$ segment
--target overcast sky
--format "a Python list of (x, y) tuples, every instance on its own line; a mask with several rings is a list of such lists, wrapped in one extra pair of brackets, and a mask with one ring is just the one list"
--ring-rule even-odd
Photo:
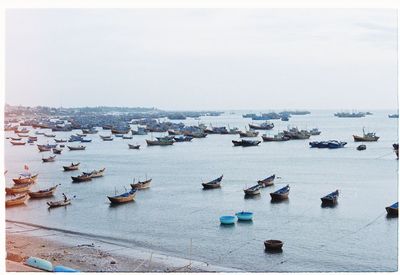
[(397, 10), (317, 9), (152, 9), (121, 10), (115, 9), (48, 10), (8, 10), (6, 14), (6, 102), (13, 105), (82, 106), (142, 106), (173, 110), (202, 109), (280, 109), (284, 108), (311, 109), (393, 109), (397, 107)]

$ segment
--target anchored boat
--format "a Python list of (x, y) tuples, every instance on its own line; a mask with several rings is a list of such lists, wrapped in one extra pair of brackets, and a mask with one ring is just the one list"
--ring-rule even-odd
[(339, 191), (337, 190), (321, 198), (322, 203), (325, 204), (330, 204), (332, 205), (337, 203), (337, 200), (339, 196)]
[(109, 202), (117, 204), (129, 202), (134, 200), (136, 194), (136, 190), (134, 189), (132, 189), (128, 192), (126, 192), (122, 194), (114, 196), (107, 196), (107, 198), (111, 201)]
[(271, 199), (274, 200), (283, 200), (288, 199), (288, 197), (290, 189), (289, 185), (286, 186), (274, 192), (270, 193)]
[(29, 199), (29, 195), (28, 194), (24, 194), (22, 195), (12, 199), (6, 200), (5, 205), (7, 207), (9, 207), (23, 204)]
[(223, 177), (223, 175), (220, 176), (220, 177), (216, 179), (209, 182), (203, 183), (202, 184), (204, 189), (209, 189), (220, 188), (222, 179)]

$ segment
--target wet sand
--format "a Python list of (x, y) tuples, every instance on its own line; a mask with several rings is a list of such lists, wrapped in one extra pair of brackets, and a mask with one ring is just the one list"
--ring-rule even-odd
[(114, 244), (108, 241), (55, 231), (29, 225), (11, 222), (6, 222), (6, 250), (9, 258), (6, 262), (6, 271), (10, 272), (15, 271), (28, 271), (26, 266), (17, 263), (31, 256), (42, 258), (52, 262), (53, 266), (62, 265), (82, 271), (101, 272), (198, 272), (233, 271), (235, 270), (209, 265), (207, 263), (192, 261), (188, 259), (183, 259), (155, 253), (150, 251), (143, 251)]

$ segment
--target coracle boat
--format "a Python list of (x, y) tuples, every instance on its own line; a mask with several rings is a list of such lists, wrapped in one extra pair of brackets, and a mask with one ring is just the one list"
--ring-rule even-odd
[(223, 176), (222, 174), (220, 177), (216, 179), (209, 182), (203, 183), (202, 184), (204, 189), (209, 189), (220, 188), (221, 184), (220, 186)]
[(256, 185), (255, 185), (249, 188), (243, 190), (246, 196), (252, 196), (259, 195), (260, 193), (261, 186), (258, 184)]
[(111, 203), (117, 204), (129, 202), (134, 200), (136, 193), (137, 190), (133, 189), (132, 189), (128, 192), (126, 192), (122, 194), (114, 196), (107, 196)]
[(91, 178), (95, 178), (102, 177), (104, 174), (105, 168), (98, 170), (93, 170), (93, 171), (88, 173), (84, 172), (83, 171), (83, 175), (87, 175), (91, 177)]
[(274, 192), (270, 193), (271, 199), (274, 200), (283, 200), (288, 199), (288, 197), (290, 189), (289, 185), (286, 186)]
[(146, 138), (146, 142), (148, 146), (153, 146), (157, 145), (161, 146), (172, 145), (174, 144), (174, 140), (163, 139), (161, 140), (147, 140)]
[(236, 146), (248, 147), (251, 146), (258, 146), (261, 142), (262, 141), (254, 140), (247, 140), (241, 139), (243, 140), (235, 141), (237, 140), (232, 140), (233, 145)]
[(259, 125), (253, 124), (249, 124), (249, 128), (251, 129), (260, 130), (270, 130), (274, 128), (274, 124), (267, 121), (268, 122), (263, 123)]
[(21, 184), (32, 183), (36, 182), (38, 175), (39, 174), (32, 175), (29, 173), (21, 173), (19, 178), (14, 178), (13, 180), (15, 184)]
[(83, 175), (79, 175), (75, 177), (73, 176), (71, 176), (73, 182), (82, 182), (91, 181), (92, 179), (91, 175), (89, 174), (81, 174)]
[(133, 188), (131, 189), (139, 189), (137, 190), (145, 189), (149, 188), (151, 183), (152, 179), (148, 179), (150, 180), (140, 181), (136, 182), (138, 183), (133, 183), (129, 185)]
[(49, 188), (33, 192), (28, 192), (29, 196), (32, 198), (45, 198), (53, 196), (59, 184), (58, 184), (54, 186)]
[(236, 221), (236, 216), (221, 216), (220, 219), (220, 223), (223, 225), (231, 225), (235, 223)]
[(53, 148), (52, 150), (54, 154), (61, 154), (62, 150), (62, 149)]
[(57, 201), (53, 201), (47, 202), (47, 205), (50, 207), (48, 208), (52, 208), (64, 206), (71, 204), (71, 199), (69, 199), (64, 195), (66, 194), (63, 194), (64, 198), (64, 200)]
[(70, 166), (63, 166), (64, 171), (69, 171), (78, 170), (79, 168), (79, 164), (80, 164), (79, 162), (75, 164), (73, 163), (72, 162)]
[(252, 212), (248, 212), (242, 211), (243, 212), (238, 212), (235, 214), (237, 217), (239, 221), (251, 221), (253, 218), (253, 214)]
[(26, 143), (27, 142), (15, 141), (11, 141), (9, 142), (13, 145), (25, 145)]
[(395, 203), (387, 207), (386, 208), (387, 214), (391, 216), (398, 216), (398, 202)]
[(266, 240), (265, 242), (264, 240), (265, 249), (268, 250), (273, 250), (278, 251), (276, 250), (281, 250), (283, 246), (283, 242), (279, 240)]
[(262, 180), (257, 181), (258, 183), (261, 187), (265, 187), (270, 186), (274, 184), (275, 174), (273, 175), (268, 177)]
[(365, 133), (365, 129), (363, 127), (363, 136), (352, 135), (354, 136), (353, 137), (355, 142), (373, 142), (378, 140), (379, 138), (376, 134), (372, 132), (368, 133)]
[(86, 146), (79, 145), (81, 146), (66, 146), (70, 149), (69, 150), (73, 151), (74, 150), (85, 150)]
[(240, 137), (257, 137), (259, 133), (259, 132), (251, 130), (244, 132), (240, 131), (239, 133)]
[(21, 193), (26, 192), (28, 192), (31, 187), (34, 183), (27, 183), (25, 184), (21, 184), (15, 185), (10, 188), (6, 187), (5, 190), (6, 190), (6, 194), (8, 194), (12, 195)]
[(140, 147), (140, 145), (136, 145), (128, 144), (130, 150), (131, 149), (139, 149)]
[(6, 200), (5, 205), (7, 207), (9, 207), (23, 204), (29, 199), (29, 195), (28, 194), (24, 194), (22, 195), (12, 199)]
[(326, 204), (326, 205), (330, 204), (333, 205), (337, 203), (337, 200), (339, 196), (339, 191), (337, 190), (321, 198), (322, 204)]
[(54, 162), (56, 157), (55, 155), (51, 156), (50, 156), (46, 158), (42, 158), (42, 161), (45, 162)]

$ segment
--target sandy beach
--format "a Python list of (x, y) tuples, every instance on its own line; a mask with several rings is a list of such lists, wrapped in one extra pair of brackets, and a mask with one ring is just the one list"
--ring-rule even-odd
[(6, 272), (31, 271), (35, 270), (21, 264), (28, 256), (33, 256), (45, 259), (52, 262), (53, 266), (62, 265), (85, 272), (192, 272), (239, 271), (231, 269), (210, 265), (206, 263), (168, 256), (153, 252), (140, 250), (136, 248), (125, 247), (105, 240), (51, 230), (30, 225), (7, 221), (6, 224), (6, 249), (7, 253), (6, 268)]

